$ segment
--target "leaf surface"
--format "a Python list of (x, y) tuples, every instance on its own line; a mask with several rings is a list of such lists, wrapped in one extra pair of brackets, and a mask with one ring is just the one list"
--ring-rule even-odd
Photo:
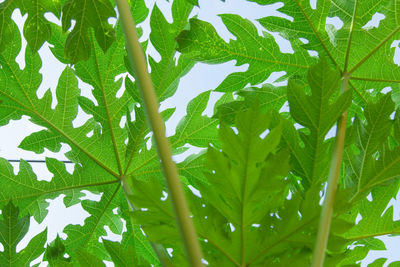
[(395, 106), (390, 93), (386, 95), (382, 96), (378, 102), (374, 103), (369, 103), (365, 109), (364, 113), (366, 118), (366, 123), (362, 123), (358, 117), (356, 117), (350, 133), (356, 135), (354, 146), (349, 146), (345, 153), (345, 159), (349, 177), (355, 183), (357, 187), (354, 198), (366, 195), (373, 186), (381, 185), (395, 178), (400, 176), (399, 167), (400, 156), (399, 151), (399, 147), (395, 147), (392, 151), (387, 145), (389, 136), (395, 123), (390, 117), (394, 110)]
[(129, 249), (123, 248), (118, 242), (114, 242), (106, 240), (103, 240), (103, 243), (107, 250), (111, 256), (116, 267), (117, 266), (125, 267), (134, 266), (144, 266), (146, 265), (141, 265), (138, 263), (138, 259), (134, 256), (136, 256), (135, 250), (131, 248)]
[(225, 92), (232, 92), (241, 89), (249, 83), (255, 85), (264, 82), (272, 72), (283, 70), (276, 67), (290, 70), (292, 74), (299, 73), (304, 73), (309, 65), (316, 60), (309, 57), (305, 51), (301, 51), (296, 55), (280, 54), (278, 46), (271, 37), (268, 38), (259, 36), (256, 28), (251, 22), (237, 15), (229, 14), (220, 15), (223, 22), (228, 29), (236, 38), (236, 40), (230, 40), (228, 44), (219, 36), (211, 24), (194, 18), (190, 20), (190, 30), (183, 31), (178, 37), (179, 50), (185, 56), (192, 59), (208, 63), (221, 63), (236, 59), (236, 65), (250, 64), (248, 70), (244, 72), (236, 72), (229, 75), (215, 90)]
[(176, 60), (177, 54), (177, 45), (175, 39), (180, 32), (188, 25), (187, 19), (190, 13), (193, 8), (193, 4), (188, 4), (186, 0), (178, 0), (173, 2), (171, 10), (173, 19), (173, 23), (171, 25), (164, 17), (159, 8), (155, 5), (150, 18), (150, 28), (151, 26), (150, 40), (161, 57), (161, 60), (157, 62), (152, 56), (149, 56), (149, 62), (151, 69), (151, 76), (153, 84), (160, 102), (173, 95), (175, 92), (179, 83), (180, 78), (186, 74), (194, 65), (193, 61), (180, 57)]
[(65, 43), (65, 53), (67, 58), (71, 60), (72, 64), (81, 60), (85, 60), (89, 59), (92, 48), (92, 42), (90, 39), (89, 29), (93, 29), (98, 43), (105, 53), (115, 39), (115, 33), (113, 28), (107, 21), (108, 18), (117, 16), (109, 0), (67, 0), (62, 9), (62, 26), (65, 33), (71, 26), (71, 20), (75, 20), (76, 22)]
[[(83, 38), (83, 43), (90, 46), (87, 60), (78, 62), (72, 67), (66, 67), (58, 81), (55, 98), (49, 90), (39, 99), (36, 92), (41, 82), (40, 68), (42, 63), (39, 55), (28, 48), (25, 53), (25, 67), (21, 70), (14, 60), (20, 51), (20, 39), (18, 34), (14, 35), (15, 46), (9, 46), (0, 54), (0, 104), (0, 124), (5, 125), (12, 119), (16, 120), (25, 115), (30, 116), (32, 122), (45, 128), (41, 131), (33, 133), (22, 141), (19, 147), (41, 154), (47, 149), (54, 152), (59, 152), (62, 143), (68, 144), (72, 149), (65, 154), (75, 166), (72, 173), (67, 172), (64, 164), (54, 159), (47, 159), (46, 164), (53, 177), (50, 182), (39, 181), (28, 163), (21, 161), (19, 174), (15, 175), (12, 166), (4, 160), (0, 160), (3, 178), (2, 186), (11, 190), (2, 191), (0, 202), (6, 202), (14, 198), (23, 208), (23, 214), (31, 213), (38, 221), (42, 221), (46, 215), (47, 199), (56, 197), (60, 194), (65, 194), (64, 203), (69, 206), (79, 203), (90, 215), (82, 225), (68, 225), (64, 230), (68, 237), (64, 242), (66, 252), (75, 262), (84, 258), (85, 253), (93, 254), (102, 259), (111, 259), (104, 247), (99, 245), (99, 238), (108, 234), (103, 227), (108, 226), (113, 233), (122, 234), (121, 214), (112, 212), (117, 208), (127, 209), (127, 204), (118, 179), (123, 176), (148, 179), (149, 175), (154, 175), (159, 182), (162, 178), (155, 148), (147, 148), (143, 138), (150, 132), (145, 122), (143, 108), (137, 105), (137, 99), (132, 99), (122, 87), (127, 80), (125, 62), (125, 43), (119, 26), (113, 28), (117, 34), (115, 42), (96, 43), (93, 37), (100, 38), (87, 27), (82, 32), (73, 32), (66, 37), (57, 26), (52, 25), (51, 43), (55, 46), (51, 49), (56, 57), (65, 62), (63, 50), (71, 35), (87, 35), (88, 39)], [(175, 62), (176, 44), (167, 31), (172, 30), (178, 34), (185, 25), (192, 6), (183, 1), (176, 1), (173, 6), (174, 25), (167, 23), (160, 11), (154, 8), (153, 17), (160, 20), (158, 24), (154, 24), (153, 28), (162, 27), (162, 31), (154, 30), (151, 36), (155, 41), (168, 37), (159, 49), (165, 59), (156, 66), (152, 75), (157, 76), (160, 72), (170, 71), (169, 75), (159, 80), (159, 90), (165, 98), (174, 94), (179, 80), (193, 64), (188, 60)], [(187, 143), (193, 143), (204, 146), (208, 145), (197, 132), (200, 125), (203, 135), (209, 131), (216, 132), (216, 119), (201, 116), (209, 99), (209, 93), (193, 101), (195, 116), (188, 115), (182, 122), (186, 129), (179, 132), (174, 139), (177, 151)], [(147, 241), (136, 225), (128, 228), (129, 233), (124, 236), (133, 236), (132, 242), (137, 242), (138, 256), (157, 264), (157, 260)], [(89, 21), (79, 21), (75, 15), (83, 16), (88, 10), (84, 8), (78, 11), (86, 2), (68, 1), (64, 8), (64, 23), (68, 23), (69, 19), (77, 19), (76, 27)], [(143, 1), (135, 1), (130, 8), (140, 21), (145, 19), (148, 11)], [(78, 86), (78, 79), (93, 87), (93, 98), (82, 96)], [(102, 194), (100, 201), (80, 200), (84, 195), (81, 190), (89, 190), (94, 193)], [(79, 126), (74, 125), (79, 109), (92, 117)], [(174, 109), (168, 109), (161, 114), (167, 119), (173, 114)], [(98, 19), (105, 19), (112, 15), (107, 11), (98, 15)], [(108, 1), (94, 1), (95, 6), (102, 3), (107, 6)], [(85, 247), (85, 252), (77, 251), (78, 247)], [(96, 260), (88, 256), (91, 263), (96, 264)], [(13, 32), (18, 31), (14, 25)], [(73, 52), (80, 53), (78, 48)], [(98, 23), (97, 27), (104, 27)]]
[(45, 0), (41, 1), (37, 0), (5, 0), (0, 5), (0, 33), (2, 37), (0, 41), (0, 52), (2, 52), (6, 47), (12, 43), (14, 35), (14, 23), (11, 19), (11, 15), (16, 8), (20, 9), (22, 15), (28, 14), (28, 17), (23, 26), (23, 33), (32, 51), (35, 52), (42, 46), (44, 42), (50, 40), (51, 32), (50, 22), (45, 18), (44, 14), (47, 12), (51, 12), (58, 18), (60, 18), (61, 12), (61, 0)]
[[(279, 52), (277, 45), (269, 33), (264, 32), (264, 37), (259, 36), (253, 23), (236, 15), (226, 14), (220, 15), (223, 22), (228, 29), (237, 39), (228, 43), (222, 40), (210, 24), (196, 19), (191, 19), (191, 28), (182, 32), (178, 38), (179, 49), (186, 57), (209, 63), (221, 63), (236, 59), (238, 65), (249, 64), (248, 70), (244, 72), (237, 72), (230, 75), (217, 87), (217, 91), (236, 91), (242, 89), (247, 83), (256, 84), (264, 82), (273, 71), (285, 70), (288, 76), (302, 75), (308, 67), (316, 61), (308, 55), (308, 51), (317, 52), (320, 57), (325, 57), (336, 66), (342, 75), (348, 73), (350, 80), (350, 87), (354, 89), (364, 102), (368, 95), (364, 90), (375, 86), (381, 89), (386, 86), (398, 87), (400, 70), (394, 61), (395, 40), (399, 39), (400, 29), (400, 12), (397, 0), (384, 0), (372, 3), (368, 1), (341, 1), (331, 0), (318, 1), (316, 8), (312, 7), (308, 1), (298, 0), (295, 1), (283, 1), (284, 5), (278, 9), (283, 15), (282, 17), (272, 16), (261, 18), (257, 21), (268, 31), (277, 32), (284, 38), (290, 40), (294, 54), (283, 54)], [(379, 14), (385, 16), (376, 26), (371, 26), (372, 18)], [(251, 0), (261, 5), (269, 5), (276, 2), (267, 0)], [(337, 18), (337, 25), (327, 24), (328, 18)]]
[[(308, 86), (289, 79), (287, 91), (287, 95), (289, 103), (290, 113), (294, 120), (301, 125), (307, 128), (309, 132), (300, 132), (300, 137), (305, 146), (301, 148), (296, 141), (286, 136), (288, 146), (293, 151), (292, 156), (295, 168), (295, 174), (304, 179), (303, 186), (308, 187), (312, 184), (323, 182), (327, 179), (330, 157), (330, 144), (324, 140), (328, 132), (334, 125), (337, 120), (351, 103), (351, 92), (347, 91), (339, 96), (339, 89), (340, 75), (338, 71), (331, 69), (326, 61), (322, 61), (309, 69), (307, 78), (308, 82)], [(311, 90), (310, 95), (306, 93), (308, 89), (309, 85)]]
[(33, 53), (34, 52), (38, 51), (40, 47), (45, 43), (43, 42), (50, 40), (51, 34), (52, 34), (51, 29), (50, 23), (44, 16), (46, 12), (50, 12), (54, 14), (57, 18), (61, 18), (61, 0), (22, 0), (20, 6), (22, 15), (28, 14), (28, 17), (24, 25), (23, 33)]
[(18, 253), (16, 251), (17, 244), (19, 243), (28, 231), (30, 222), (29, 215), (19, 218), (19, 210), (11, 201), (2, 208), (2, 217), (0, 221), (0, 241), (5, 250), (0, 253), (0, 261), (3, 266), (29, 266), (30, 262), (41, 254), (47, 238), (47, 231), (42, 232), (30, 240), (27, 246)]

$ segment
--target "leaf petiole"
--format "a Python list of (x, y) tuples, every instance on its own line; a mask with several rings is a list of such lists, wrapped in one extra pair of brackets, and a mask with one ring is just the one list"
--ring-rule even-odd
[[(318, 231), (317, 238), (313, 254), (312, 267), (322, 267), (324, 262), (326, 248), (327, 246), (334, 205), (335, 196), (340, 173), (341, 163), (342, 163), (346, 131), (347, 109), (339, 119), (337, 125), (336, 137), (334, 149), (331, 160), (328, 178), (328, 183), (325, 198), (323, 204)], [(349, 74), (344, 74), (341, 85), (341, 93), (348, 90)]]
[(153, 132), (156, 146), (171, 197), (172, 203), (174, 208), (178, 226), (180, 230), (183, 241), (191, 266), (197, 267), (204, 266), (201, 262), (202, 257), (202, 253), (193, 223), (190, 217), (188, 205), (186, 201), (181, 183), (178, 176), (178, 172), (175, 164), (172, 159), (171, 147), (165, 133), (165, 126), (158, 111), (158, 104), (157, 99), (150, 76), (147, 70), (147, 66), (145, 58), (137, 36), (135, 24), (134, 24), (128, 3), (123, 0), (117, 0), (116, 2), (127, 43), (128, 56), (132, 66), (136, 73), (140, 92), (143, 99), (145, 109), (148, 121)]

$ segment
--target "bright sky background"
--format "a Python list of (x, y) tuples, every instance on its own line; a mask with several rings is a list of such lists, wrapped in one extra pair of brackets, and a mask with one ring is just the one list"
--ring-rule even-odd
[[(234, 71), (245, 71), (248, 66), (235, 66), (235, 61), (231, 61), (224, 64), (216, 65), (209, 65), (198, 63), (181, 81), (175, 96), (161, 103), (161, 109), (176, 107), (176, 112), (167, 123), (167, 134), (172, 135), (177, 124), (182, 116), (186, 115), (186, 104), (200, 93), (217, 87), (227, 75)], [(211, 22), (224, 40), (236, 39), (227, 29), (217, 14), (230, 13), (235, 13), (252, 21), (256, 26), (261, 36), (265, 29), (255, 20), (270, 15), (280, 16), (284, 15), (276, 10), (284, 4), (280, 3), (274, 4), (267, 7), (241, 0), (212, 1), (208, 0), (199, 0), (201, 9), (195, 8), (192, 15), (197, 14), (199, 19)], [(49, 201), (49, 214), (40, 225), (31, 218), (31, 226), (27, 236), (21, 242), (17, 248), (22, 249), (31, 238), (48, 227), (48, 241), (51, 242), (58, 234), (63, 238), (67, 237), (62, 231), (67, 224), (83, 224), (85, 218), (90, 215), (78, 204), (66, 209), (63, 203), (63, 194), (55, 199)], [(26, 135), (43, 129), (29, 122), (29, 117), (25, 116), (20, 121), (12, 121), (9, 125), (0, 128), (0, 157), (8, 159), (44, 159), (44, 154), (39, 155), (19, 149), (18, 145)], [(54, 93), (59, 77), (65, 66), (56, 60), (46, 43), (39, 51), (41, 57), (43, 61), (41, 71), (43, 75), (43, 81), (37, 93), (38, 97), (42, 97), (48, 88)], [(365, 266), (376, 258), (389, 255), (391, 261), (400, 260), (400, 254), (395, 252), (400, 245), (400, 238), (384, 238), (388, 251), (371, 252), (361, 266)], [(31, 163), (33, 169), (37, 175), (39, 180), (50, 180), (52, 176), (47, 170), (44, 164)], [(283, 53), (293, 53), (290, 43), (276, 34), (273, 34)], [(171, 4), (164, 0), (157, 0), (157, 4), (170, 23), (172, 19), (169, 9)], [(65, 159), (63, 154), (70, 149), (68, 145), (63, 145), (61, 153), (52, 153), (46, 149), (45, 155), (52, 158)], [(212, 116), (212, 106), (221, 94), (212, 92), (211, 100), (205, 114)], [(81, 125), (89, 117), (80, 109), (77, 119), (73, 122), (75, 126)], [(84, 95), (92, 98), (90, 86), (80, 81), (79, 85)], [(18, 22), (20, 29), (27, 16), (21, 17), (20, 11), (15, 11), (12, 18)], [(24, 68), (24, 50), (27, 42), (23, 39), (22, 51), (16, 60)], [(144, 32), (142, 40), (147, 39), (149, 32), (149, 17), (143, 22)], [(273, 73), (266, 82), (272, 83), (284, 73)], [(156, 58), (160, 56), (150, 44), (147, 52)], [(107, 239), (120, 240), (120, 237), (113, 234), (106, 228), (108, 234)], [(189, 154), (198, 151), (190, 148), (184, 155), (175, 159), (179, 161)], [(394, 210), (395, 218), (399, 219), (399, 206), (397, 203)], [(91, 199), (100, 199), (100, 195), (96, 195), (85, 191)], [(146, 0), (147, 7), (151, 8), (155, 0)], [(331, 23), (340, 26), (340, 21), (331, 18)], [(67, 163), (67, 170), (72, 171), (73, 165)], [(18, 173), (18, 164), (13, 164), (15, 173)], [(310, 5), (315, 6), (316, 0), (311, 0)], [(43, 263), (39, 266), (48, 266)], [(284, 81), (278, 85), (284, 85)], [(396, 56), (399, 61), (400, 56)], [(384, 266), (388, 266), (388, 261)]]

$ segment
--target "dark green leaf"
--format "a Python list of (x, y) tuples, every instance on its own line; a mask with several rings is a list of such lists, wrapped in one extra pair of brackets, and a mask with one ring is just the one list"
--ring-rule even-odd
[(116, 267), (131, 267), (136, 266), (134, 267), (145, 266), (139, 264), (135, 254), (136, 254), (134, 249), (130, 248), (123, 248), (120, 243), (116, 242), (112, 242), (107, 240), (103, 240), (103, 243), (106, 249), (110, 255)]
[(81, 267), (103, 267), (105, 266), (103, 262), (95, 256), (94, 255), (89, 253), (82, 249), (76, 252), (76, 257)]
[(65, 44), (65, 56), (73, 63), (83, 60), (88, 60), (91, 54), (93, 40), (90, 40), (90, 29), (93, 29), (98, 43), (105, 53), (115, 39), (115, 34), (114, 30), (110, 24), (108, 24), (107, 19), (111, 17), (116, 17), (114, 9), (109, 0), (67, 0), (62, 9), (62, 26), (65, 33), (71, 26), (71, 21), (75, 20), (76, 22), (72, 30), (69, 34)]
[(0, 259), (1, 265), (8, 266), (29, 266), (30, 262), (44, 252), (44, 244), (45, 244), (47, 237), (47, 231), (42, 232), (30, 240), (27, 246), (18, 253), (16, 251), (17, 244), (22, 240), (28, 231), (30, 222), (29, 215), (19, 218), (19, 210), (11, 201), (6, 205), (2, 207), (2, 217), (0, 221), (0, 241), (4, 248), (4, 249), (0, 254)]
[(44, 260), (47, 260), (50, 266), (72, 266), (70, 265), (69, 264), (71, 259), (70, 258), (66, 258), (64, 257), (65, 253), (65, 247), (62, 242), (58, 235), (57, 235), (56, 239), (49, 245), (47, 247), (44, 256)]
[[(391, 151), (386, 145), (393, 126), (393, 122), (390, 117), (394, 110), (395, 106), (391, 98), (391, 94), (389, 93), (383, 96), (377, 103), (369, 103), (365, 109), (364, 113), (366, 118), (366, 124), (363, 123), (356, 117), (351, 130), (357, 137), (353, 146), (349, 146), (345, 152), (346, 163), (348, 170), (348, 174), (357, 186), (354, 198), (367, 195), (369, 189), (376, 185), (378, 185), (400, 176), (400, 151), (398, 146)], [(354, 145), (357, 149), (356, 153), (354, 149)]]
[(32, 51), (35, 52), (42, 46), (44, 42), (49, 40), (52, 33), (50, 23), (45, 17), (44, 14), (47, 12), (52, 12), (56, 17), (60, 18), (61, 14), (61, 0), (23, 0), (21, 7), (21, 12), (23, 16), (26, 12), (28, 14), (28, 18), (25, 22), (23, 33)]
[(303, 179), (303, 185), (306, 187), (316, 183), (320, 183), (326, 180), (329, 166), (330, 156), (330, 145), (325, 140), (327, 133), (334, 125), (337, 120), (351, 103), (351, 92), (347, 91), (339, 95), (340, 72), (336, 70), (331, 69), (324, 58), (320, 63), (310, 68), (307, 76), (311, 93), (312, 94), (308, 94), (308, 85), (291, 80), (289, 82), (287, 91), (290, 111), (290, 113), (296, 122), (308, 129), (307, 132), (301, 130), (300, 134), (304, 147), (300, 148), (296, 141), (288, 139), (287, 143), (292, 151), (292, 156), (294, 163), (295, 173)]

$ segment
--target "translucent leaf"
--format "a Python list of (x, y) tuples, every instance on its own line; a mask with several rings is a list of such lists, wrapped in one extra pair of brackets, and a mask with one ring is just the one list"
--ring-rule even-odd
[(228, 29), (236, 38), (236, 40), (230, 40), (228, 44), (220, 37), (212, 26), (208, 23), (194, 18), (190, 20), (190, 30), (183, 30), (177, 39), (179, 46), (179, 50), (184, 56), (195, 60), (213, 64), (226, 62), (235, 59), (238, 66), (248, 63), (249, 67), (247, 71), (243, 72), (236, 72), (229, 75), (215, 90), (229, 93), (241, 89), (248, 84), (255, 85), (264, 82), (273, 71), (281, 71), (283, 67), (289, 71), (291, 75), (304, 73), (309, 65), (316, 61), (315, 59), (308, 56), (307, 52), (301, 51), (292, 55), (280, 53), (278, 46), (272, 38), (266, 35), (262, 37), (258, 35), (256, 27), (249, 21), (233, 14), (222, 14), (220, 16), (225, 25)]

